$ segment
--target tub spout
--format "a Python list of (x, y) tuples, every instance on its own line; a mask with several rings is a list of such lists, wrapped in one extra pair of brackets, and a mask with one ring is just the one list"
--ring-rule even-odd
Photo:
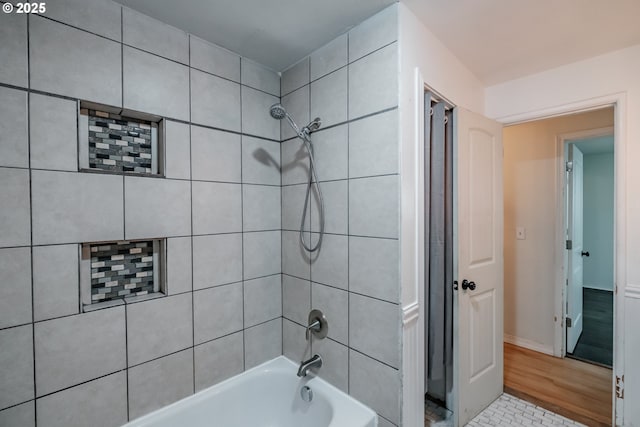
[(299, 367), (297, 374), (298, 377), (302, 377), (306, 376), (309, 369), (314, 368), (320, 368), (322, 365), (322, 359), (320, 355), (316, 354), (311, 358), (305, 361), (302, 361)]

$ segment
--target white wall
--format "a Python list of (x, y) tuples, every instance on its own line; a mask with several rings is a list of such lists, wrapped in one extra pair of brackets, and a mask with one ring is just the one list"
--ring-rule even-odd
[[(556, 310), (557, 270), (563, 261), (563, 250), (557, 248), (557, 236), (560, 231), (556, 229), (558, 206), (558, 196), (563, 184), (558, 178), (558, 136), (567, 133), (613, 126), (613, 109), (601, 110), (505, 127), (503, 139), (504, 149), (504, 273), (504, 333), (507, 341), (553, 355)], [(516, 227), (525, 227), (527, 237), (523, 240), (516, 240)]]
[[(640, 265), (635, 254), (640, 253), (640, 224), (637, 220), (640, 216), (640, 169), (635, 166), (640, 158), (640, 94), (640, 45), (631, 47), (490, 87), (485, 91), (486, 115), (505, 122), (511, 122), (522, 118), (565, 110), (566, 106), (600, 100), (617, 99), (620, 104), (620, 113), (616, 118), (616, 188), (618, 192), (616, 202), (616, 254), (616, 283), (626, 298), (626, 303), (617, 305), (616, 320), (616, 334), (622, 334), (625, 344), (621, 352), (614, 355), (617, 368), (624, 364), (625, 388), (624, 422), (626, 426), (640, 425), (640, 405), (630, 404), (640, 400), (640, 367), (636, 364), (637, 356), (632, 350), (639, 348), (640, 332), (633, 326), (640, 323)], [(621, 331), (619, 323), (625, 316), (627, 327)], [(625, 254), (630, 254), (628, 262)]]
[[(423, 254), (423, 228), (421, 222), (424, 190), (420, 186), (423, 182), (422, 152), (423, 112), (421, 84), (425, 84), (459, 106), (482, 114), (484, 105), (484, 87), (441, 42), (426, 28), (406, 5), (399, 3), (400, 101), (399, 106), (400, 120), (401, 222), (401, 301), (403, 312), (403, 409), (403, 426), (416, 427), (423, 424), (424, 370), (424, 354), (420, 352), (424, 345), (424, 331), (423, 308), (417, 304), (422, 297), (423, 269), (420, 264)], [(419, 83), (418, 73), (422, 77), (423, 83)]]
[(614, 190), (614, 153), (608, 153), (584, 154), (584, 176), (583, 180), (584, 194), (583, 219), (584, 223), (583, 244), (584, 250), (589, 252), (591, 256), (583, 258), (583, 287), (612, 291), (614, 274), (613, 261), (614, 223), (613, 218)]

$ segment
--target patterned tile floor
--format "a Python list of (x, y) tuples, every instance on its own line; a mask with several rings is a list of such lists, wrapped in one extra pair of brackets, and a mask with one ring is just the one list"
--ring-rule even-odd
[[(508, 394), (504, 394), (494, 402), (467, 425), (471, 427), (502, 426), (585, 426), (523, 400), (519, 399)], [(426, 401), (425, 408), (425, 427), (449, 427), (453, 425), (451, 412), (429, 401)]]

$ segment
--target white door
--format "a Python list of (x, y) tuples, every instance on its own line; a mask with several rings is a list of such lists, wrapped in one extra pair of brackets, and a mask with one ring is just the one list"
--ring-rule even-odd
[(457, 201), (457, 272), (458, 290), (454, 297), (454, 317), (457, 321), (457, 342), (454, 348), (457, 377), (455, 381), (457, 390), (457, 426), (463, 426), (502, 394), (503, 388), (503, 181), (502, 166), (503, 158), (502, 125), (481, 116), (456, 107), (457, 120), (457, 168), (456, 175)]
[(569, 161), (572, 166), (568, 171), (568, 238), (571, 242), (571, 247), (568, 251), (567, 306), (567, 352), (573, 353), (583, 329), (583, 261), (582, 257), (583, 245), (583, 153), (573, 144), (569, 144)]

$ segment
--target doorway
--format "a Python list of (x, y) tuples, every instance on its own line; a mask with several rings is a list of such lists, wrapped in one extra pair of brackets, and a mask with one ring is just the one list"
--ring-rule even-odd
[[(584, 152), (580, 149), (578, 136), (587, 138), (596, 130), (613, 127), (614, 117), (613, 107), (507, 126), (504, 130), (505, 232), (505, 389), (565, 416), (595, 425), (612, 424), (612, 370), (599, 366), (584, 366), (583, 362), (565, 359), (566, 354), (580, 352), (579, 342), (593, 342), (583, 334), (587, 316), (583, 306), (585, 292), (591, 294), (584, 286), (584, 260), (589, 249), (579, 235), (587, 230), (582, 217), (585, 193), (579, 186), (585, 184), (583, 179), (573, 185), (570, 167), (584, 166)], [(611, 196), (609, 225), (611, 240), (609, 253), (612, 267), (609, 282), (613, 285), (613, 184), (607, 193)], [(532, 366), (547, 366), (543, 369), (531, 369)], [(608, 345), (613, 349), (613, 334)]]
[[(595, 131), (589, 136), (579, 136), (578, 139), (565, 141), (569, 149), (577, 149), (582, 157), (582, 171), (576, 171), (574, 164), (567, 173), (576, 176), (576, 172), (581, 172), (582, 176), (582, 248), (573, 247), (576, 255), (580, 252), (580, 261), (582, 265), (582, 286), (577, 289), (582, 300), (581, 324), (580, 333), (574, 346), (567, 342), (567, 357), (598, 364), (609, 368), (613, 367), (613, 330), (614, 250), (613, 246), (614, 238), (614, 144), (613, 129), (607, 128)], [(571, 198), (572, 192), (566, 191), (569, 198), (567, 206), (573, 205)], [(573, 325), (566, 322), (567, 338)]]

